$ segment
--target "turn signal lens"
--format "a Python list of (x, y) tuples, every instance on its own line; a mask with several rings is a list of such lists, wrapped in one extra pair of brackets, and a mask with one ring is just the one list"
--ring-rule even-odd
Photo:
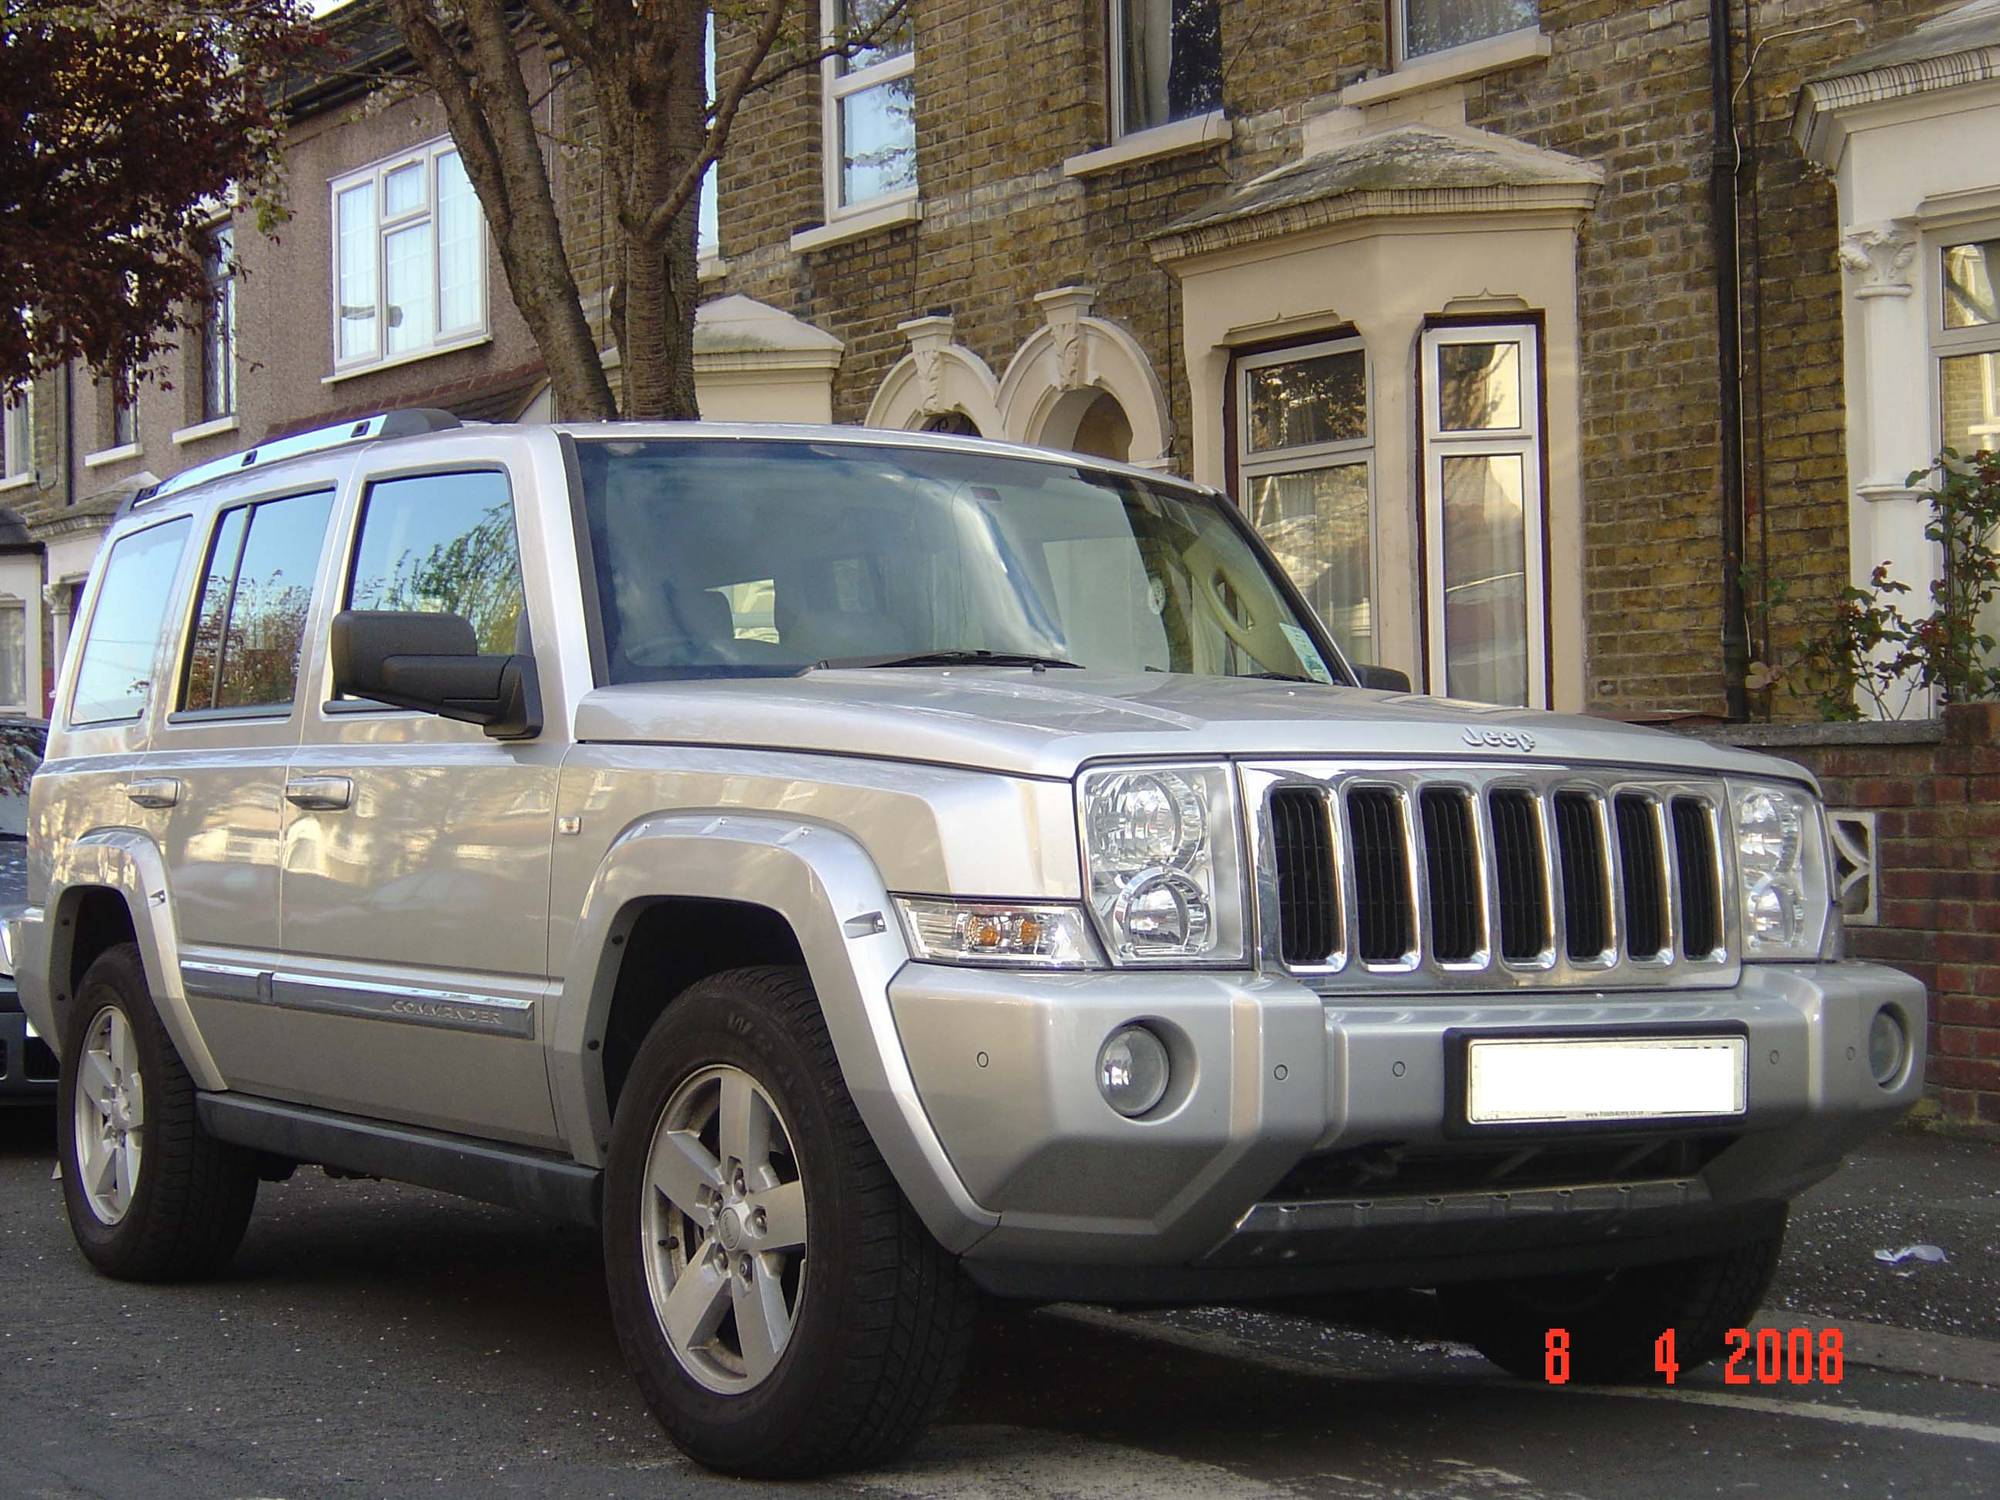
[(1102, 963), (1081, 908), (1056, 904), (970, 902), (900, 897), (896, 900), (915, 957), (923, 961), (973, 965), (1063, 968), (1096, 968)]

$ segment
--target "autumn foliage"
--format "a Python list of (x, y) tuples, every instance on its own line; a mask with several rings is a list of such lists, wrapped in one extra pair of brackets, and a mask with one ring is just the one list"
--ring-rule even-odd
[(300, 0), (81, 0), (0, 0), (0, 314), (0, 364), (1, 385), (75, 357), (102, 373), (142, 369), (197, 317), (206, 284), (196, 233), (234, 193), (250, 205), (272, 186), (278, 136), (269, 96), (274, 81), (319, 39)]

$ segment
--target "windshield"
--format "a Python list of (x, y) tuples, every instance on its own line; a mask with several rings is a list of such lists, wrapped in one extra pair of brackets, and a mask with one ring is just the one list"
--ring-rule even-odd
[(1173, 487), (1054, 463), (945, 450), (831, 442), (686, 438), (578, 441), (577, 449), (609, 682), (796, 673), (819, 665), (942, 653), (989, 653), (1104, 669), (1348, 681), (1346, 669), (1276, 580), (1224, 503)]

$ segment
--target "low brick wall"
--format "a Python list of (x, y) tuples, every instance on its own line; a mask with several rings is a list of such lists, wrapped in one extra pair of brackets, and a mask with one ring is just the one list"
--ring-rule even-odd
[[(1932, 995), (1927, 1082), (1946, 1123), (2000, 1138), (2000, 702), (1948, 708), (1941, 722), (1732, 726), (1703, 728), (1702, 736), (1771, 753), (1807, 766), (1820, 779), (1831, 813), (1873, 814), (1872, 876), (1873, 912), (1850, 917), (1847, 928), (1850, 953), (1891, 963), (1924, 980)], [(1853, 843), (1867, 832), (1865, 817), (1844, 828)]]

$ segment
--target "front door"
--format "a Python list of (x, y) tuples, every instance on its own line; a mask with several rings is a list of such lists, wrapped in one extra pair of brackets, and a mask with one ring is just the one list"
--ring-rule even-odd
[[(546, 1145), (557, 1141), (542, 1046), (549, 995), (547, 948), (550, 865), (561, 736), (513, 744), (489, 739), (479, 727), (331, 695), (331, 673), (322, 651), (316, 692), (287, 775), (281, 895), (283, 961), (272, 980), (272, 1003), (287, 1010), (299, 1053), (291, 1068), (291, 1093), (305, 1103), (453, 1131)], [(342, 596), (345, 608), (453, 612), (471, 619), (484, 652), (526, 650), (529, 638), (508, 476), (495, 469), (378, 477), (363, 485)]]

